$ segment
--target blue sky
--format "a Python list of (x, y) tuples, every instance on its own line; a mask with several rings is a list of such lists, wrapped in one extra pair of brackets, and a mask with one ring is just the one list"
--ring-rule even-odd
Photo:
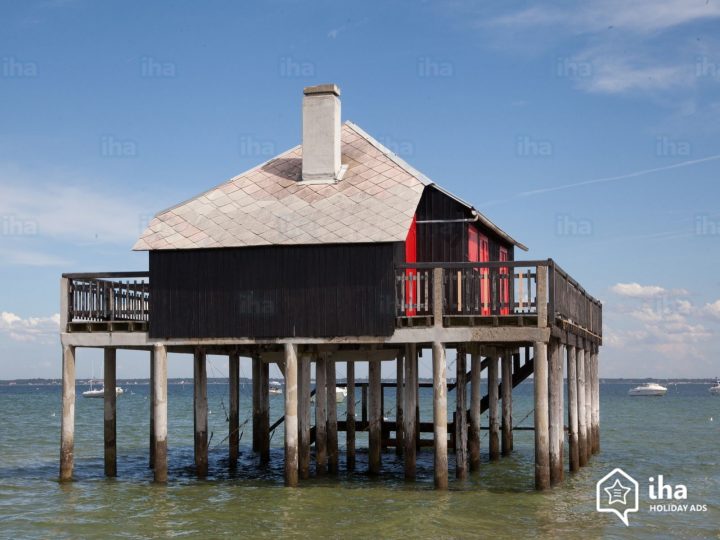
[[(61, 272), (146, 269), (147, 255), (129, 250), (152, 214), (202, 191), (300, 142), (300, 106), (303, 86), (332, 81), (342, 87), (343, 114), (435, 180), (472, 203), (530, 248), (527, 258), (554, 258), (604, 304), (605, 334), (601, 371), (604, 376), (692, 377), (720, 375), (718, 330), (720, 326), (720, 187), (720, 4), (714, 0), (616, 0), (576, 2), (325, 2), (270, 1), (259, 4), (227, 2), (93, 2), (82, 0), (49, 0), (0, 3), (3, 24), (0, 38), (0, 378), (60, 376), (60, 350), (57, 335), (58, 285)], [(121, 353), (118, 376), (147, 376), (145, 355)], [(82, 351), (79, 376), (89, 375), (95, 353)], [(171, 375), (190, 375), (190, 361), (171, 361)]]

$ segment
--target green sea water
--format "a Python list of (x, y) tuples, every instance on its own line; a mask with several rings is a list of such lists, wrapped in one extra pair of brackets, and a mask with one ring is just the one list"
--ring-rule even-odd
[[(169, 385), (169, 485), (152, 485), (147, 453), (149, 421), (147, 384), (127, 384), (125, 394), (118, 398), (118, 479), (103, 478), (102, 400), (82, 399), (79, 385), (76, 411), (75, 482), (64, 484), (57, 483), (60, 422), (60, 388), (56, 386), (0, 386), (0, 537), (5, 538), (277, 538), (589, 538), (720, 538), (720, 396), (711, 396), (703, 384), (678, 384), (662, 398), (628, 398), (629, 384), (601, 385), (602, 450), (582, 472), (567, 476), (562, 486), (545, 493), (533, 492), (533, 432), (515, 431), (515, 454), (496, 463), (488, 463), (486, 431), (483, 435), (482, 469), (465, 482), (454, 481), (454, 459), (450, 454), (451, 490), (439, 493), (432, 489), (432, 450), (423, 450), (418, 456), (418, 481), (404, 482), (402, 462), (391, 449), (383, 453), (383, 474), (379, 479), (367, 477), (367, 438), (359, 433), (357, 471), (347, 474), (341, 448), (341, 474), (306, 480), (297, 490), (283, 487), (282, 428), (273, 435), (271, 463), (262, 467), (251, 450), (250, 385), (241, 386), (241, 420), (244, 424), (239, 467), (231, 473), (227, 460), (226, 384), (209, 384), (210, 426), (210, 478), (200, 482), (193, 477), (192, 385)], [(640, 511), (629, 514), (629, 528), (614, 515), (596, 513), (596, 482), (618, 466), (640, 482)], [(687, 486), (687, 500), (675, 502), (708, 506), (704, 512), (652, 512), (649, 505), (667, 501), (652, 501), (648, 495), (648, 478), (662, 474), (666, 484)], [(514, 422), (532, 426), (532, 404), (532, 383), (515, 389)], [(424, 421), (432, 418), (431, 389), (421, 390), (421, 415)], [(271, 396), (271, 423), (282, 414), (283, 396)], [(393, 391), (386, 389), (386, 416), (393, 417)], [(342, 418), (346, 407), (340, 403), (337, 414)]]

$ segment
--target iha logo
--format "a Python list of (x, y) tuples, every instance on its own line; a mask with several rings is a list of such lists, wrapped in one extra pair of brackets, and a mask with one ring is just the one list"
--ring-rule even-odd
[(639, 508), (639, 484), (636, 480), (619, 468), (617, 468), (601, 479), (596, 486), (596, 508), (598, 512), (605, 513), (615, 513), (627, 527), (629, 522), (628, 514), (632, 512), (638, 512)]
[[(610, 473), (602, 478), (596, 485), (596, 508), (599, 513), (615, 513), (627, 527), (629, 524), (628, 513), (639, 511), (639, 483), (620, 468), (616, 468)], [(652, 513), (707, 512), (709, 507), (705, 504), (689, 504), (684, 502), (688, 499), (688, 490), (686, 485), (666, 483), (663, 474), (648, 478), (648, 497), (651, 502), (648, 509)]]

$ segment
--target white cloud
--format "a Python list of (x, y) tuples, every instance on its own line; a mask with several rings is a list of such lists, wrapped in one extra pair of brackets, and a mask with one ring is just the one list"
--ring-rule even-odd
[(666, 294), (667, 291), (663, 287), (651, 285), (641, 285), (634, 282), (632, 283), (619, 283), (611, 287), (611, 291), (618, 295), (636, 298), (650, 298), (660, 296)]
[(12, 312), (0, 312), (0, 334), (4, 334), (14, 341), (26, 342), (51, 343), (57, 339), (59, 329), (60, 315), (56, 314), (48, 317), (35, 317), (23, 318), (13, 313)]
[(707, 315), (716, 319), (720, 319), (720, 300), (714, 301), (716, 302), (706, 304), (704, 307), (703, 312)]

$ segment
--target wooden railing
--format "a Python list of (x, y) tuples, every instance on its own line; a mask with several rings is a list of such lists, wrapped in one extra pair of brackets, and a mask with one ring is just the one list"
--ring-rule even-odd
[(63, 295), (67, 295), (65, 301), (67, 305), (67, 322), (105, 322), (124, 321), (145, 322), (149, 321), (149, 272), (108, 272), (101, 273), (63, 274)]
[[(569, 322), (598, 336), (602, 336), (602, 305), (556, 264), (552, 259), (536, 261), (523, 261), (444, 263), (408, 263), (398, 265), (395, 272), (396, 292), (396, 317), (406, 319), (432, 316), (434, 312), (433, 291), (438, 284), (434, 283), (433, 269), (442, 268), (441, 284), (443, 302), (442, 313), (444, 317), (494, 317), (531, 315), (536, 316), (547, 313), (547, 324), (554, 324), (557, 319)], [(547, 288), (543, 298), (538, 298), (538, 273), (540, 268), (547, 276)]]
[(602, 304), (596, 299), (587, 293), (581, 285), (551, 260), (549, 267), (548, 285), (549, 291), (549, 313), (556, 318), (567, 321), (583, 328), (599, 336), (602, 336)]

